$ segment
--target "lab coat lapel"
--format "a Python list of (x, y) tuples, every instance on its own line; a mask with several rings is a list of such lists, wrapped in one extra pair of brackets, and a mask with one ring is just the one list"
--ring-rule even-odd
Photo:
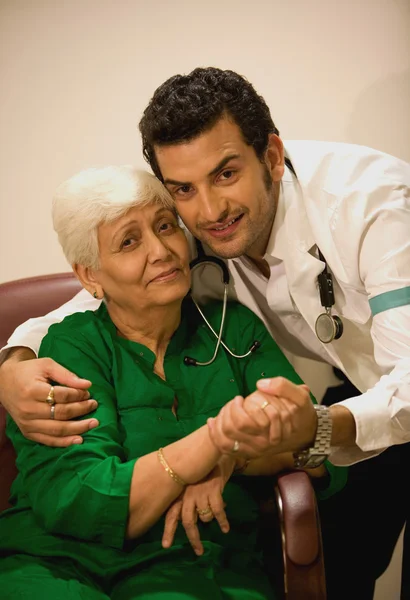
[[(297, 184), (293, 200), (286, 212), (285, 221), (281, 233), (284, 237), (282, 243), (287, 245), (283, 255), (290, 295), (302, 315), (315, 334), (315, 323), (317, 318), (324, 310), (321, 304), (317, 280), (318, 275), (323, 271), (324, 265), (318, 258), (309, 252), (316, 244), (305, 209), (303, 198), (303, 189)], [(333, 343), (326, 345), (326, 350), (336, 363), (342, 365)]]

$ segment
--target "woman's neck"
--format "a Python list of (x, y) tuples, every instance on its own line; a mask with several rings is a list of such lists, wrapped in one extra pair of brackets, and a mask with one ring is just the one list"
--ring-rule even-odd
[(146, 346), (156, 355), (157, 359), (164, 356), (170, 340), (180, 324), (181, 316), (181, 306), (182, 302), (180, 300), (170, 305), (140, 310), (130, 307), (121, 307), (108, 301), (107, 306), (110, 317), (117, 329), (120, 336)]

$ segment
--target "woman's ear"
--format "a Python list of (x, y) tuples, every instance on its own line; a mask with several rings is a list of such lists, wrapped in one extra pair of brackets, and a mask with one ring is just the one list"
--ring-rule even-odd
[(281, 139), (278, 135), (271, 133), (269, 137), (268, 145), (265, 156), (266, 163), (272, 178), (272, 182), (278, 182), (282, 179), (284, 172), (285, 164), (285, 160), (283, 143)]
[(79, 280), (84, 288), (92, 295), (97, 299), (102, 299), (104, 296), (104, 291), (102, 287), (99, 283), (96, 276), (95, 270), (80, 264), (73, 264), (72, 268), (76, 276)]

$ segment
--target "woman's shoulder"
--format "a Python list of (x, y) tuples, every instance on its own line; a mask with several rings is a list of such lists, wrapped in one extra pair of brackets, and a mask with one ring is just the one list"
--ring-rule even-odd
[(96, 311), (86, 310), (88, 311), (74, 313), (65, 317), (62, 321), (52, 324), (49, 329), (46, 337), (50, 339), (60, 338), (64, 338), (68, 337), (73, 340), (84, 339), (91, 341), (101, 337), (107, 329), (107, 312), (105, 306), (101, 305)]

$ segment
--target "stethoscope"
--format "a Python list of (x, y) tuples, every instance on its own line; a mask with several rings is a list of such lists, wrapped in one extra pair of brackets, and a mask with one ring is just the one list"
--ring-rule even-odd
[[(340, 317), (336, 315), (332, 315), (331, 309), (335, 303), (333, 283), (332, 275), (328, 268), (326, 260), (318, 247), (318, 253), (319, 259), (325, 264), (324, 269), (317, 277), (321, 304), (325, 311), (318, 316), (315, 323), (315, 332), (318, 339), (323, 343), (327, 344), (340, 338), (343, 333), (343, 323)], [(285, 164), (297, 179), (295, 170), (289, 158), (285, 156)]]
[[(224, 347), (231, 356), (240, 359), (248, 356), (261, 346), (260, 341), (255, 340), (245, 355), (236, 355), (229, 349), (223, 341), (222, 337), (225, 320), (228, 296), (228, 288), (230, 280), (229, 271), (224, 261), (214, 256), (206, 255), (202, 245), (199, 240), (195, 240), (197, 252), (197, 258), (191, 261), (190, 268), (192, 273), (198, 266), (206, 264), (217, 267), (221, 270), (224, 287), (224, 292), (222, 314), (219, 334), (217, 334), (206, 318), (203, 312), (193, 297), (192, 299), (196, 307), (207, 326), (217, 339), (217, 343), (212, 358), (206, 362), (200, 362), (193, 358), (187, 356), (183, 359), (186, 366), (207, 366), (213, 363), (217, 355), (220, 345)], [(327, 344), (340, 338), (343, 333), (343, 323), (340, 317), (332, 314), (332, 308), (335, 303), (333, 281), (332, 273), (328, 269), (327, 262), (318, 247), (319, 259), (325, 264), (324, 269), (317, 277), (321, 304), (325, 311), (318, 316), (315, 323), (315, 332), (318, 339), (323, 343)], [(289, 158), (285, 156), (285, 164), (297, 179), (297, 175)]]
[(217, 339), (214, 353), (210, 360), (206, 362), (198, 362), (195, 358), (187, 356), (183, 358), (185, 366), (208, 366), (215, 361), (219, 348), (221, 344), (232, 357), (240, 359), (246, 358), (262, 345), (257, 339), (252, 344), (247, 353), (241, 355), (237, 355), (231, 351), (227, 345), (223, 342), (222, 338), (225, 321), (226, 312), (228, 297), (228, 288), (230, 280), (229, 270), (223, 260), (213, 256), (206, 255), (202, 245), (199, 240), (195, 240), (197, 252), (197, 258), (190, 262), (191, 273), (199, 266), (206, 264), (219, 268), (221, 272), (224, 289), (223, 303), (220, 328), (219, 333), (216, 332), (206, 317), (198, 304), (192, 296), (191, 297), (199, 313), (209, 329)]

